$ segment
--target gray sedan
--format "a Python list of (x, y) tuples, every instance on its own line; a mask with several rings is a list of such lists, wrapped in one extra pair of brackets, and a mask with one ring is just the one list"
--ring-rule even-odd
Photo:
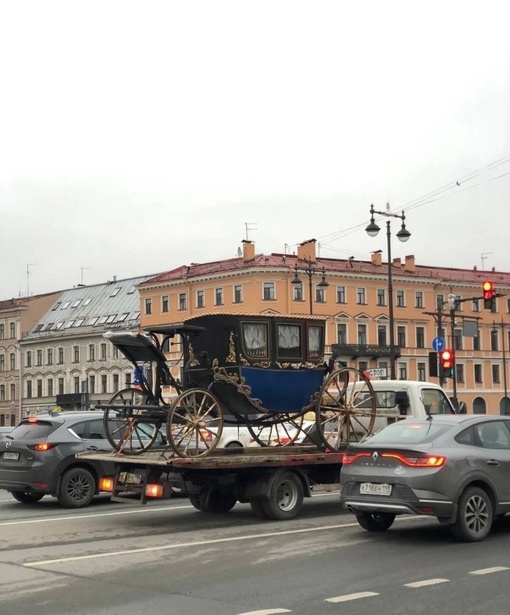
[(354, 513), (360, 526), (369, 531), (380, 532), (389, 529), (398, 514), (411, 514), (435, 516), (439, 522), (449, 526), (455, 538), (461, 541), (472, 542), (483, 540), (490, 532), (494, 518), (510, 512), (510, 416), (456, 415), (403, 420), (389, 426), (360, 443), (349, 446), (345, 454), (341, 471), (341, 502), (343, 507)]

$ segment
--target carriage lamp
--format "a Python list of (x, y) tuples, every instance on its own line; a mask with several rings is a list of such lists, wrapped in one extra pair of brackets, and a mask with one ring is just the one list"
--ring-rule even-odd
[(309, 283), (309, 298), (310, 314), (314, 313), (313, 312), (313, 296), (312, 279), (313, 275), (322, 275), (321, 281), (317, 284), (317, 288), (324, 289), (330, 286), (325, 277), (325, 269), (323, 266), (322, 270), (318, 270), (312, 267), (311, 262), (308, 262), (308, 267), (298, 267), (298, 265), (294, 265), (295, 273), (294, 277), (291, 281), (291, 284), (295, 286), (302, 285), (302, 282), (298, 274), (298, 270), (308, 275)]
[[(387, 220), (386, 224), (387, 232), (388, 272), (387, 271), (388, 282), (388, 307), (390, 342), (390, 371), (392, 380), (396, 379), (396, 374), (395, 365), (396, 359), (394, 333), (393, 296), (392, 276), (391, 237), (391, 221)], [(375, 237), (379, 233), (380, 228), (375, 221), (374, 215), (376, 214), (392, 218), (396, 218), (401, 220), (401, 228), (396, 234), (397, 238), (402, 242), (407, 242), (411, 235), (407, 229), (405, 223), (405, 214), (403, 210), (401, 214), (394, 214), (389, 211), (389, 205), (387, 202), (386, 211), (376, 211), (371, 203), (370, 212), (371, 218), (369, 223), (365, 230), (370, 237)]]

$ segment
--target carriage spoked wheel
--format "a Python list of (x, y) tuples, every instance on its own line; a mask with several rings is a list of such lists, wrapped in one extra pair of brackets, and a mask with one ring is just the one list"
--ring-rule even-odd
[(304, 418), (304, 414), (288, 413), (277, 413), (271, 415), (267, 420), (263, 417), (258, 421), (254, 423), (247, 423), (248, 429), (253, 439), (258, 445), (263, 447), (276, 446), (287, 446), (295, 443), (298, 438), (303, 435), (302, 428)]
[(175, 453), (182, 458), (195, 457), (204, 457), (208, 455), (217, 447), (222, 435), (223, 425), (223, 414), (219, 403), (211, 393), (203, 389), (193, 388), (182, 393), (173, 401), (168, 412), (167, 429), (168, 442)]
[(372, 433), (376, 415), (376, 401), (374, 391), (369, 379), (359, 370), (347, 367), (335, 371), (328, 375), (321, 388), (316, 403), (316, 427), (318, 436), (327, 450), (336, 451), (341, 449), (351, 442), (359, 442)]
[(148, 395), (137, 388), (126, 388), (116, 393), (107, 404), (112, 407), (105, 410), (103, 421), (106, 437), (115, 451), (126, 454), (140, 454), (148, 450), (156, 441), (162, 421), (148, 421), (147, 410), (132, 408), (134, 407), (148, 404)]

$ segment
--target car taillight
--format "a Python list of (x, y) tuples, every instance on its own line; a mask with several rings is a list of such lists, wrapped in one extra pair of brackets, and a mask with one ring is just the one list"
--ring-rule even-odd
[(406, 455), (395, 453), (382, 453), (380, 457), (393, 458), (410, 467), (435, 467), (435, 468), (443, 466), (446, 462), (446, 457), (438, 455)]
[(363, 452), (361, 453), (344, 453), (342, 463), (345, 465), (351, 464), (358, 459), (364, 457), (369, 457), (372, 455), (371, 454), (367, 452)]
[(52, 449), (56, 447), (58, 443), (48, 442), (43, 442), (33, 445), (29, 445), (26, 447), (32, 450), (40, 452), (44, 452)]
[(112, 478), (106, 477), (102, 477), (99, 482), (99, 490), (102, 491), (109, 492), (113, 492), (114, 481)]

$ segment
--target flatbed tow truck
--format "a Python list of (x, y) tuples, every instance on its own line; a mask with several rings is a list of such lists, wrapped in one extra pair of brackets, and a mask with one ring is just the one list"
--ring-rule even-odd
[[(250, 503), (253, 512), (259, 517), (276, 520), (290, 519), (298, 515), (302, 509), (304, 497), (310, 497), (314, 492), (338, 490), (343, 452), (329, 452), (320, 450), (313, 445), (292, 445), (284, 447), (248, 447), (244, 449), (218, 449), (204, 458), (183, 458), (176, 456), (168, 449), (152, 449), (139, 456), (112, 452), (79, 453), (77, 457), (115, 464), (115, 475), (110, 482), (112, 501), (145, 504), (153, 499), (171, 497), (175, 488), (182, 487), (194, 507), (203, 512), (225, 513), (231, 510), (237, 502)], [(102, 480), (103, 489), (108, 481)]]

